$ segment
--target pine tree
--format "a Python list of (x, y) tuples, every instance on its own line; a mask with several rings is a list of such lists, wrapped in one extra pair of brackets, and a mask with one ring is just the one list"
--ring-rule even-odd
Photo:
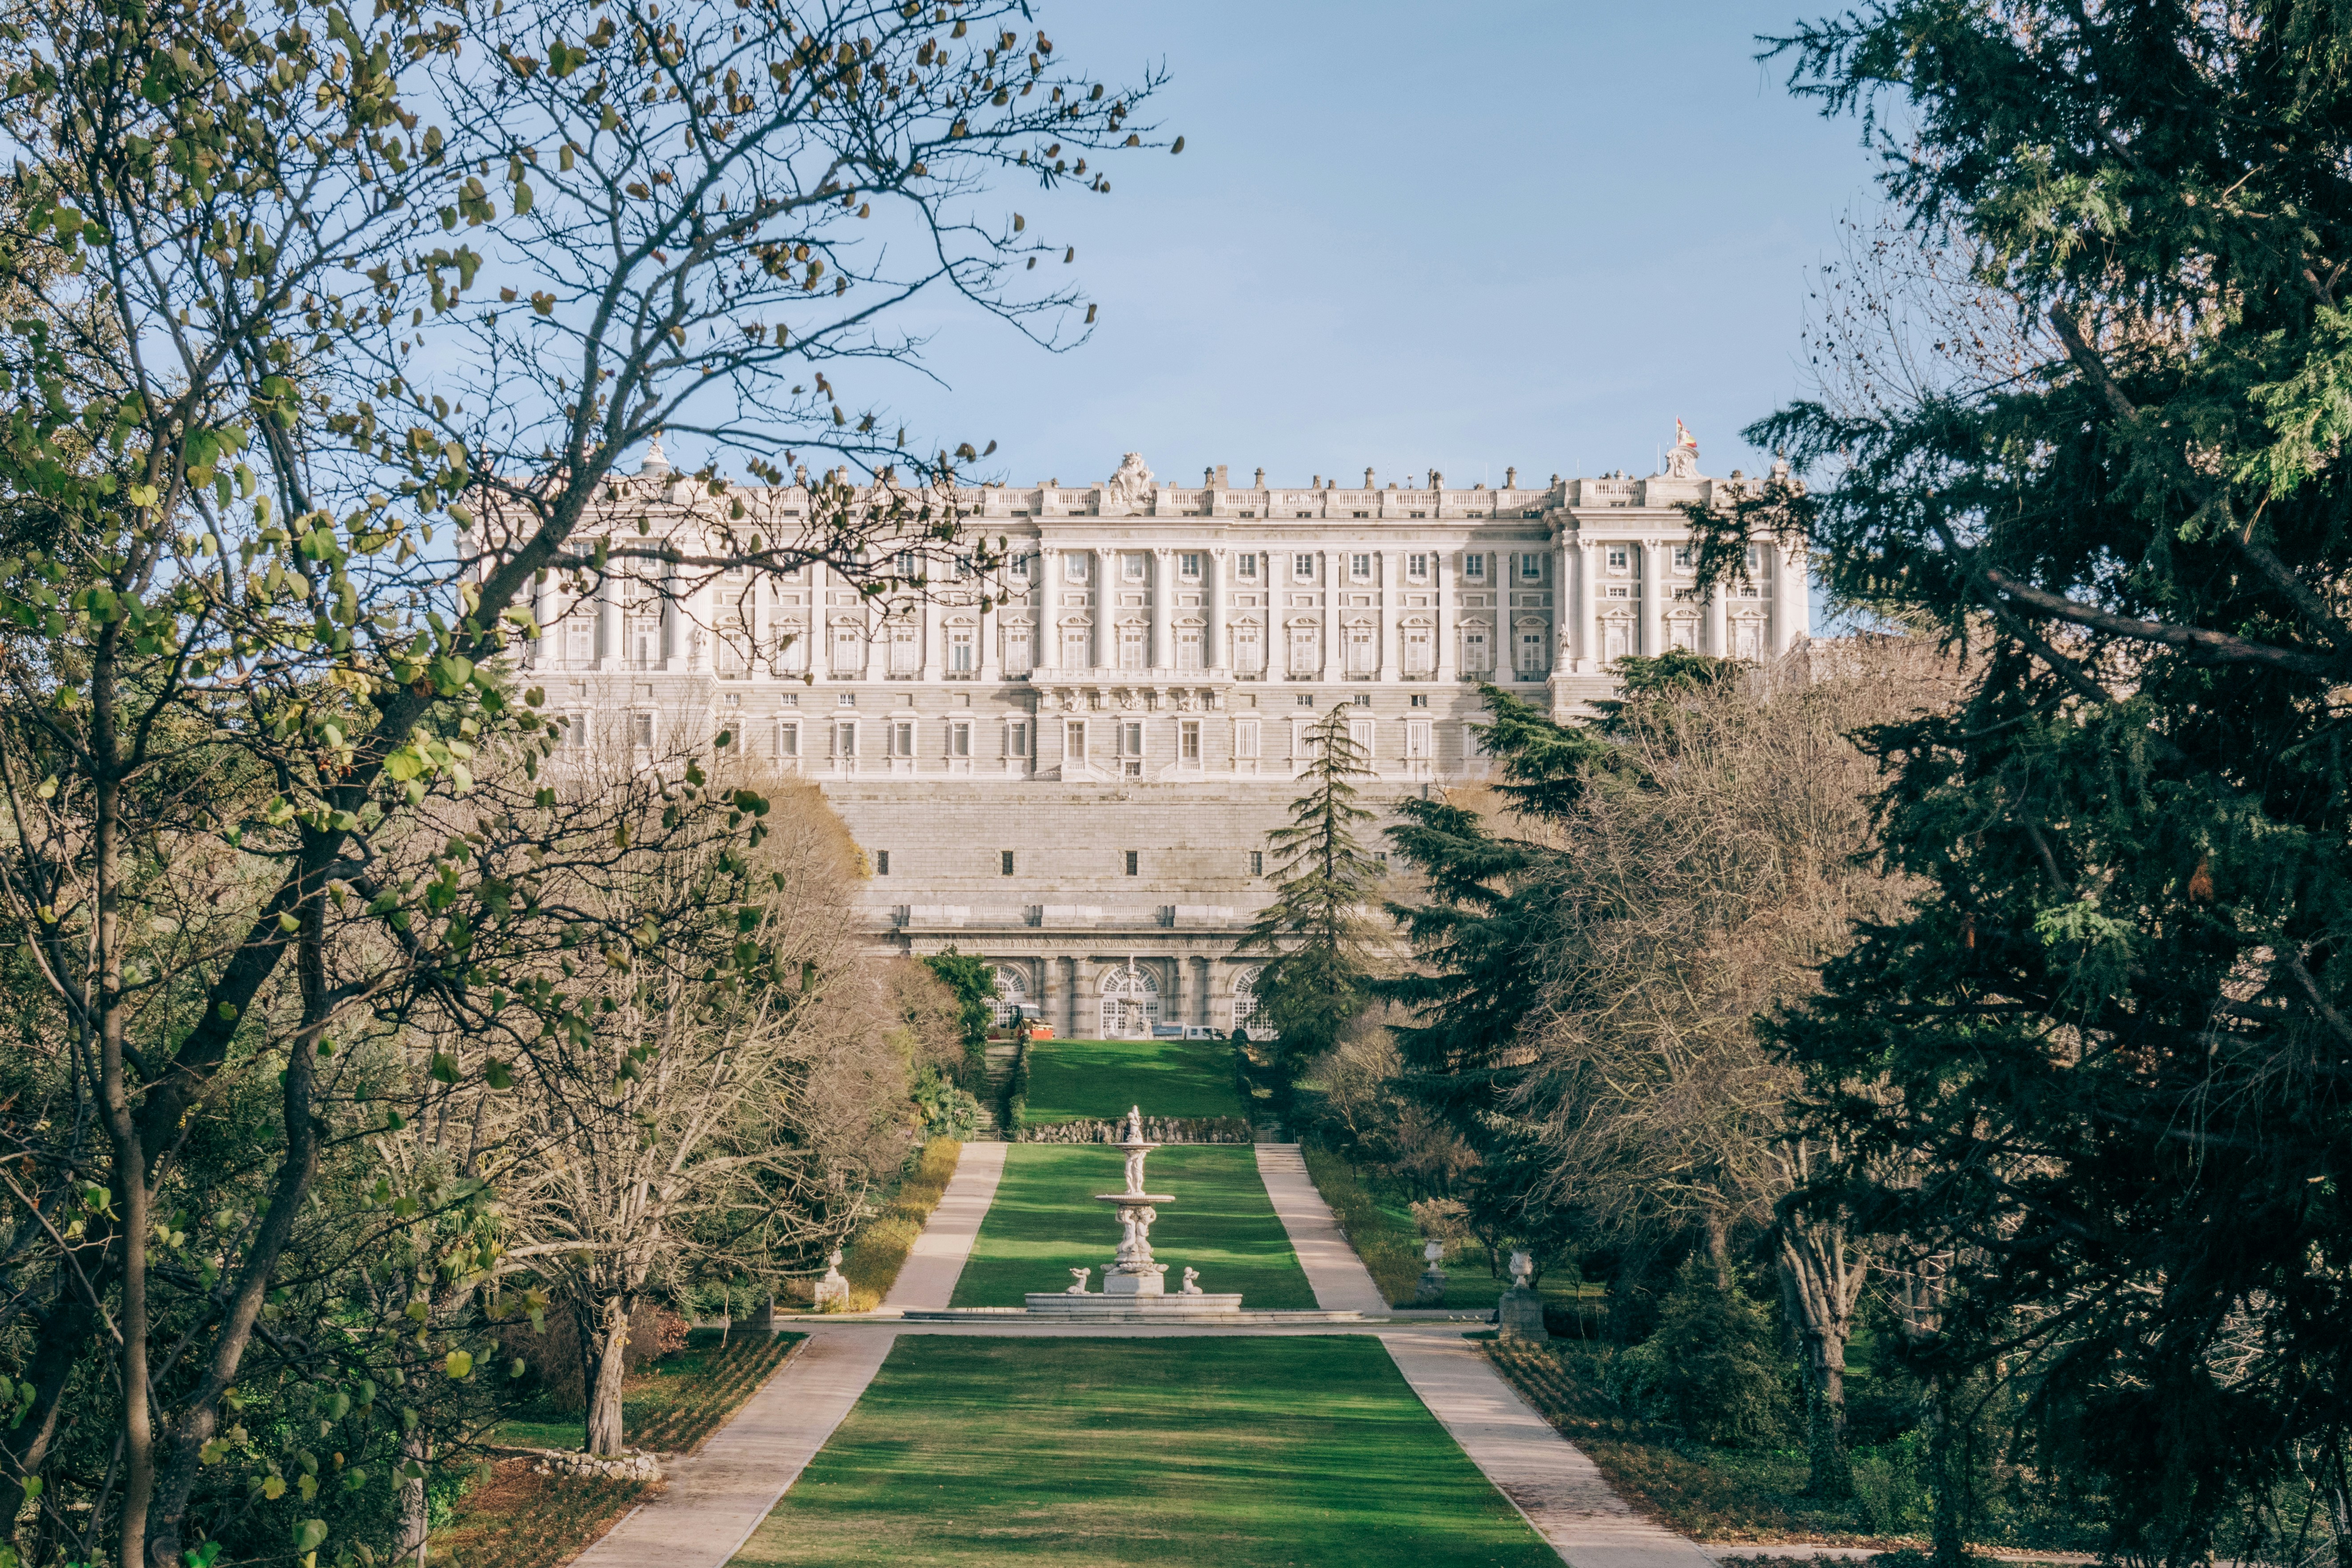
[(1277, 1110), (1286, 1111), (1298, 1065), (1331, 1047), (1344, 1027), (1371, 998), (1368, 987), (1378, 973), (1386, 931), (1374, 914), (1386, 870), (1378, 853), (1366, 849), (1357, 833), (1376, 814), (1359, 804), (1355, 782), (1370, 774), (1370, 761), (1349, 730), (1349, 707), (1342, 703), (1307, 731), (1310, 759), (1300, 775), (1310, 787), (1291, 805), (1289, 824), (1266, 835), (1276, 895), (1246, 933), (1238, 948), (1270, 953), (1256, 980), (1257, 1019), (1277, 1035), (1271, 1058)]
[[(2033, 1437), (2104, 1501), (2115, 1556), (2174, 1565), (2270, 1548), (2233, 1537), (2263, 1506), (2330, 1534), (2326, 1508), (2352, 1490), (2352, 759), (2341, 739), (2352, 660), (2352, 479), (2345, 466), (2352, 321), (2342, 300), (2352, 238), (2352, 17), (2326, 6), (2230, 1), (2208, 6), (1874, 0), (1783, 40), (1799, 90), (1904, 130), (1886, 148), (1885, 194), (1913, 232), (1947, 238), (1986, 306), (1987, 332), (1943, 334), (1900, 396), (1885, 377), (1793, 405), (1748, 432), (1817, 481), (1810, 496), (1783, 488), (1716, 523), (1710, 563), (1763, 523), (1803, 531), (1832, 590), (1969, 643), (1978, 681), (1963, 710), (1883, 731), (1885, 854), (1933, 890), (1827, 970), (1828, 995), (1780, 1026), (1850, 1159), (1816, 1194), (1919, 1251), (1956, 1260), (1938, 1342), (1958, 1367), (2030, 1379)], [(1974, 342), (2008, 333), (2024, 345), (2017, 366), (1971, 364)], [(1916, 321), (1917, 300), (1895, 299), (1871, 321)]]

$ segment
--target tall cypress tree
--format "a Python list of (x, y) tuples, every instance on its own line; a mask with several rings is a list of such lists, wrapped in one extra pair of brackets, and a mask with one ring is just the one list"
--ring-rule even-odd
[(1386, 933), (1374, 913), (1386, 871), (1378, 854), (1364, 847), (1358, 832), (1375, 814), (1359, 803), (1356, 781), (1370, 774), (1370, 760), (1349, 731), (1349, 707), (1342, 703), (1307, 731), (1311, 756), (1301, 774), (1308, 791), (1292, 803), (1289, 823), (1266, 836), (1277, 894), (1245, 934), (1238, 948), (1269, 953), (1257, 980), (1258, 1017), (1279, 1035), (1272, 1058), (1278, 1109), (1286, 1110), (1298, 1065), (1330, 1047), (1367, 1002)]
[(1980, 674), (1965, 711), (1884, 731), (1885, 853), (1935, 891), (1828, 969), (1828, 994), (1780, 1026), (1849, 1161), (1816, 1196), (1954, 1264), (1940, 1342), (1963, 1366), (2025, 1379), (2036, 1440), (2104, 1494), (2116, 1554), (2175, 1565), (2204, 1561), (2268, 1503), (2352, 1550), (2326, 1516), (2352, 1479), (2352, 785), (2343, 732), (2352, 673), (2352, 490), (2342, 457), (2352, 413), (2352, 16), (2300, 1), (2177, 5), (1874, 0), (1776, 44), (1829, 112), (1900, 110), (1905, 142), (1885, 141), (1887, 196), (1918, 232), (1945, 238), (2039, 351), (2019, 374), (1948, 374), (1900, 401), (1796, 404), (1750, 430), (1814, 480), (1709, 518), (1715, 565), (1756, 525), (1804, 531), (1833, 589), (1971, 644)]

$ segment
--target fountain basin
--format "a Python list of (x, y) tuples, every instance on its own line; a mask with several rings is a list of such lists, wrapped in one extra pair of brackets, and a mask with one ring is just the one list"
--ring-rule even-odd
[(1192, 1318), (1226, 1317), (1240, 1310), (1240, 1293), (1136, 1295), (1103, 1292), (1072, 1295), (1066, 1292), (1029, 1292), (1024, 1299), (1028, 1314), (1034, 1317), (1072, 1318), (1136, 1321), (1178, 1321)]

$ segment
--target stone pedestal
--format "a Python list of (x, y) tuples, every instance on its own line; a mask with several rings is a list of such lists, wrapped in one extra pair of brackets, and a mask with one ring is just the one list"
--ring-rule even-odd
[(817, 1311), (846, 1311), (850, 1306), (850, 1284), (838, 1270), (844, 1255), (838, 1248), (829, 1254), (827, 1272), (814, 1289), (814, 1304)]
[(1418, 1308), (1439, 1308), (1444, 1306), (1446, 1291), (1447, 1277), (1442, 1269), (1433, 1266), (1419, 1278), (1414, 1293), (1414, 1305)]
[(1545, 1324), (1542, 1300), (1537, 1291), (1523, 1284), (1506, 1290), (1499, 1300), (1496, 1322), (1498, 1339), (1547, 1342), (1549, 1337)]

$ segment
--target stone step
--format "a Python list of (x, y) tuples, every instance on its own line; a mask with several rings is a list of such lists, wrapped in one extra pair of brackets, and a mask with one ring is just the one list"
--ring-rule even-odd
[(1188, 1312), (1124, 1310), (1116, 1309), (1082, 1311), (1034, 1312), (1024, 1308), (968, 1308), (906, 1311), (901, 1318), (903, 1321), (1065, 1324), (1123, 1324), (1244, 1325), (1265, 1326), (1329, 1323), (1357, 1323), (1373, 1321), (1354, 1310), (1254, 1310)]

